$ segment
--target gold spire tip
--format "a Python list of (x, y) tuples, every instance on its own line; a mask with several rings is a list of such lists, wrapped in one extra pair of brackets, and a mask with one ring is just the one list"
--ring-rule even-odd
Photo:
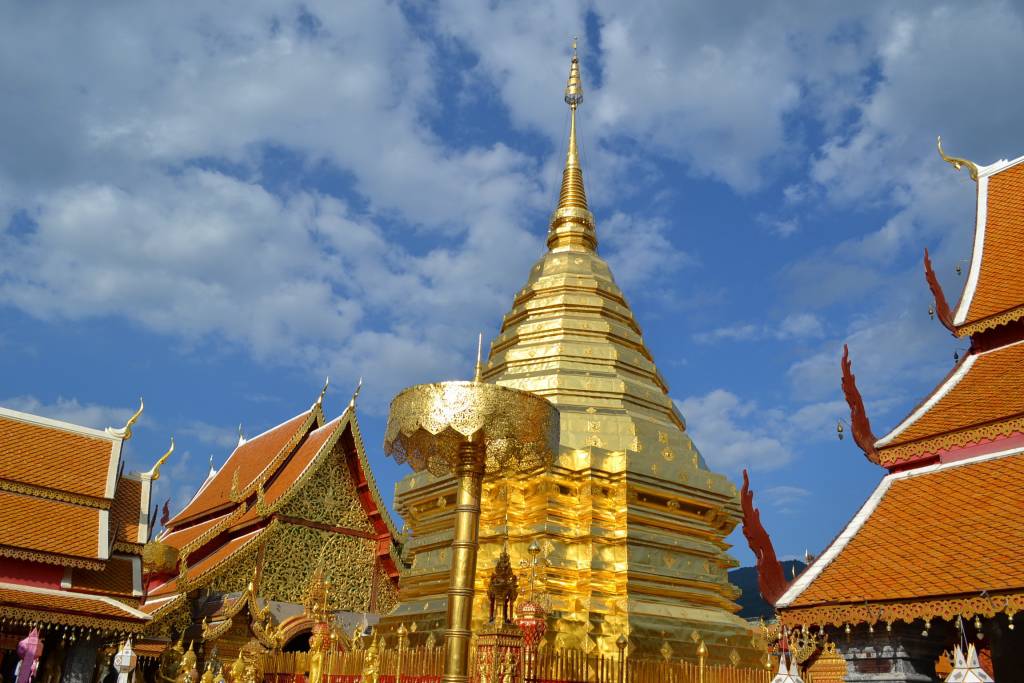
[(474, 382), (480, 382), (482, 377), (482, 332), (478, 334), (478, 343), (476, 359)]
[(557, 206), (552, 216), (547, 243), (550, 249), (576, 249), (594, 251), (597, 246), (593, 216), (588, 207), (578, 149), (576, 123), (576, 112), (583, 99), (583, 88), (575, 39), (564, 100), (570, 107), (570, 127), (565, 166)]

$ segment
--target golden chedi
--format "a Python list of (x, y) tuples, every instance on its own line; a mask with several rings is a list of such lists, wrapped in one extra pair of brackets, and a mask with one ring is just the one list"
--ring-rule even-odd
[[(550, 400), (560, 411), (560, 449), (552, 466), (484, 485), (473, 624), (479, 628), (487, 619), (486, 580), (507, 536), (514, 567), (529, 561), (528, 546), (536, 540), (545, 555), (536, 586), (549, 604), (546, 641), (554, 646), (617, 654), (616, 639), (627, 636), (631, 654), (655, 656), (667, 642), (676, 656), (696, 660), (697, 642), (706, 641), (709, 663), (726, 663), (735, 648), (743, 662), (756, 666), (763, 658), (745, 621), (735, 615), (738, 590), (728, 583), (727, 570), (735, 565), (724, 539), (740, 521), (736, 488), (723, 476), (709, 470), (693, 443), (643, 340), (641, 331), (606, 262), (598, 255), (595, 222), (588, 206), (577, 144), (576, 112), (584, 97), (575, 49), (565, 98), (571, 112), (568, 149), (558, 204), (551, 218), (546, 254), (533, 266), (492, 344), (482, 380), (535, 393)], [(422, 472), (407, 476), (396, 486), (396, 507), (414, 532), (406, 549), (413, 566), (402, 578), (400, 605), (382, 624), (383, 631), (393, 630), (399, 622), (417, 623), (419, 638), (444, 628), (455, 493), (454, 479)]]

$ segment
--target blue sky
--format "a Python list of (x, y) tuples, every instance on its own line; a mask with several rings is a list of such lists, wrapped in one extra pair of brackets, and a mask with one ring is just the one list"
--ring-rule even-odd
[[(329, 373), (328, 415), (341, 412), (359, 376), (365, 377), (359, 416), (385, 498), (403, 470), (382, 456), (379, 445), (388, 400), (406, 384), (469, 375), (477, 330), (492, 337), (542, 247), (564, 156), (567, 113), (562, 97), (572, 36), (579, 35), (585, 94), (579, 120), (585, 175), (601, 246), (635, 311), (648, 344), (709, 464), (735, 478), (748, 466), (764, 520), (782, 556), (823, 550), (882, 475), (849, 441), (836, 441), (835, 421), (848, 415), (839, 390), (840, 347), (847, 341), (876, 433), (888, 431), (949, 368), (957, 343), (926, 313), (930, 297), (921, 272), (921, 251), (928, 246), (951, 301), (963, 286), (953, 266), (970, 255), (974, 185), (938, 159), (933, 142), (941, 132), (949, 152), (984, 163), (1024, 153), (1017, 67), (1024, 57), (1022, 14), (1012, 3), (815, 3), (799, 8), (771, 0), (761, 3), (283, 3), (65, 4), (6, 3), (0, 13), (0, 405), (97, 426), (123, 423), (141, 393), (148, 404), (129, 447), (129, 468), (148, 469), (173, 434), (179, 446), (158, 484), (158, 497), (180, 504), (231, 451), (240, 421), (251, 436), (307, 408)], [(736, 555), (746, 564), (752, 558), (737, 533)]]

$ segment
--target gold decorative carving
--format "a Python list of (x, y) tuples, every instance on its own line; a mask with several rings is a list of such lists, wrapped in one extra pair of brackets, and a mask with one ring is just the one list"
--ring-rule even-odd
[(66, 556), (46, 553), (40, 553), (22, 549), (0, 546), (0, 556), (49, 564), (55, 564), (97, 571), (103, 570), (106, 566), (104, 562), (95, 561), (82, 558), (74, 558)]
[(908, 624), (918, 619), (928, 621), (934, 619), (952, 620), (958, 615), (970, 618), (976, 615), (991, 617), (997, 612), (1009, 609), (1016, 611), (1024, 611), (1024, 592), (1005, 594), (991, 594), (987, 597), (945, 598), (918, 600), (903, 602), (880, 602), (843, 605), (786, 608), (780, 611), (780, 623), (794, 628), (803, 624), (842, 626), (848, 624), (890, 622), (901, 621)]
[(310, 476), (310, 486), (303, 485), (294, 489), (301, 494), (291, 496), (279, 509), (283, 515), (371, 533), (375, 532), (358, 498), (356, 487), (341, 449), (336, 447), (330, 457), (324, 459), (324, 463), (316, 468), (315, 479)]
[(332, 583), (329, 604), (332, 611), (343, 611), (359, 612), (370, 611), (370, 599), (375, 567), (375, 542), (369, 539), (354, 537), (292, 524), (281, 523), (267, 545), (267, 559), (262, 576), (262, 593), (264, 598), (286, 602), (301, 603), (314, 569), (310, 558), (316, 558), (323, 552), (323, 566)]
[(0, 490), (15, 493), (75, 504), (98, 509), (109, 509), (112, 505), (108, 499), (96, 498), (59, 490), (0, 479)]
[(879, 462), (886, 467), (920, 455), (936, 453), (941, 450), (972, 445), (984, 439), (994, 440), (999, 437), (1009, 436), (1015, 433), (1024, 433), (1024, 416), (991, 424), (947, 433), (931, 438), (905, 443), (879, 450)]

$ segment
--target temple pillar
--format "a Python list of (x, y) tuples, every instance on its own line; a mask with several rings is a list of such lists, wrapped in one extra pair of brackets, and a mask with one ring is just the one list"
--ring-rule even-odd
[(898, 683), (914, 682), (929, 683), (941, 680), (935, 673), (935, 663), (942, 650), (943, 638), (921, 636), (922, 626), (916, 623), (909, 625), (898, 622), (892, 624), (891, 630), (887, 630), (885, 624), (876, 624), (873, 633), (865, 626), (861, 625), (844, 636), (840, 631), (833, 634), (838, 650), (848, 661), (847, 682)]

